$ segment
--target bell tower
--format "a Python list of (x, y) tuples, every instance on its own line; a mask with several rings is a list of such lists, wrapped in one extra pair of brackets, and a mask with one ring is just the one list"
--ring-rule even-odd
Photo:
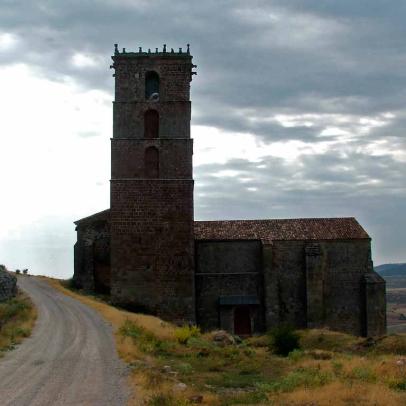
[(180, 322), (195, 322), (194, 277), (194, 245), (193, 182), (192, 163), (193, 145), (190, 136), (191, 105), (190, 98), (190, 84), (194, 67), (188, 45), (186, 50), (167, 50), (165, 44), (161, 52), (157, 48), (153, 51), (126, 52), (125, 48), (120, 52), (116, 44), (112, 67), (115, 71), (115, 96), (113, 111), (113, 137), (111, 141), (111, 293), (114, 303), (157, 315), (165, 319)]

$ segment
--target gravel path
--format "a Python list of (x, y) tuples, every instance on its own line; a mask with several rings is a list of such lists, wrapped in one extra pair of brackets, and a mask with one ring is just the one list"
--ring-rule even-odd
[(24, 340), (23, 343), (0, 360), (0, 402), (1, 406), (90, 405), (104, 406), (109, 405), (120, 406), (126, 404), (129, 394), (126, 383), (126, 369), (124, 364), (118, 359), (110, 325), (94, 310), (54, 289), (45, 281), (32, 277), (19, 277), (18, 285), (30, 295), (38, 310), (38, 318), (32, 336)]

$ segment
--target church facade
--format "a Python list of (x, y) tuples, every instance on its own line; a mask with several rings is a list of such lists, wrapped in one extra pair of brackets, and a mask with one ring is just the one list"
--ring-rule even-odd
[(385, 281), (373, 271), (370, 237), (354, 218), (324, 218), (217, 221), (194, 221), (193, 198), (193, 141), (190, 134), (191, 105), (190, 86), (195, 69), (189, 49), (152, 51), (122, 52), (115, 46), (112, 67), (115, 71), (115, 99), (113, 105), (113, 136), (111, 140), (111, 162), (110, 209), (76, 221), (77, 239), (74, 249), (74, 281), (78, 287), (109, 294), (113, 303), (134, 310), (152, 314), (177, 323), (196, 323), (206, 330), (221, 328), (242, 336), (265, 331), (282, 322), (289, 323), (299, 328), (325, 327), (357, 335), (370, 336), (383, 335), (386, 331)]

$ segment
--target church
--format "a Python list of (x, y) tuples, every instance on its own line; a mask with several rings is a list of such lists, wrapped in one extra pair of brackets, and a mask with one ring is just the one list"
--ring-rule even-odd
[(386, 311), (385, 282), (373, 269), (370, 237), (355, 218), (321, 218), (202, 221), (194, 221), (193, 141), (190, 132), (191, 109), (190, 86), (195, 68), (188, 44), (186, 50), (163, 49), (129, 52), (115, 45), (112, 68), (115, 72), (115, 99), (113, 103), (113, 134), (111, 141), (110, 209), (76, 221), (77, 241), (74, 247), (74, 281), (77, 287), (110, 295), (112, 303), (136, 311), (151, 314), (179, 324), (190, 323), (199, 325), (203, 330), (222, 329), (241, 336), (264, 332), (281, 323), (289, 323), (298, 328), (326, 328), (363, 336), (378, 336), (386, 333)]

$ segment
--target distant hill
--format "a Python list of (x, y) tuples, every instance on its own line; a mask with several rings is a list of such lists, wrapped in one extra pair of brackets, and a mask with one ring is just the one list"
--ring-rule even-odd
[(406, 263), (401, 263), (399, 264), (384, 264), (377, 266), (373, 269), (378, 273), (383, 277), (406, 277)]

